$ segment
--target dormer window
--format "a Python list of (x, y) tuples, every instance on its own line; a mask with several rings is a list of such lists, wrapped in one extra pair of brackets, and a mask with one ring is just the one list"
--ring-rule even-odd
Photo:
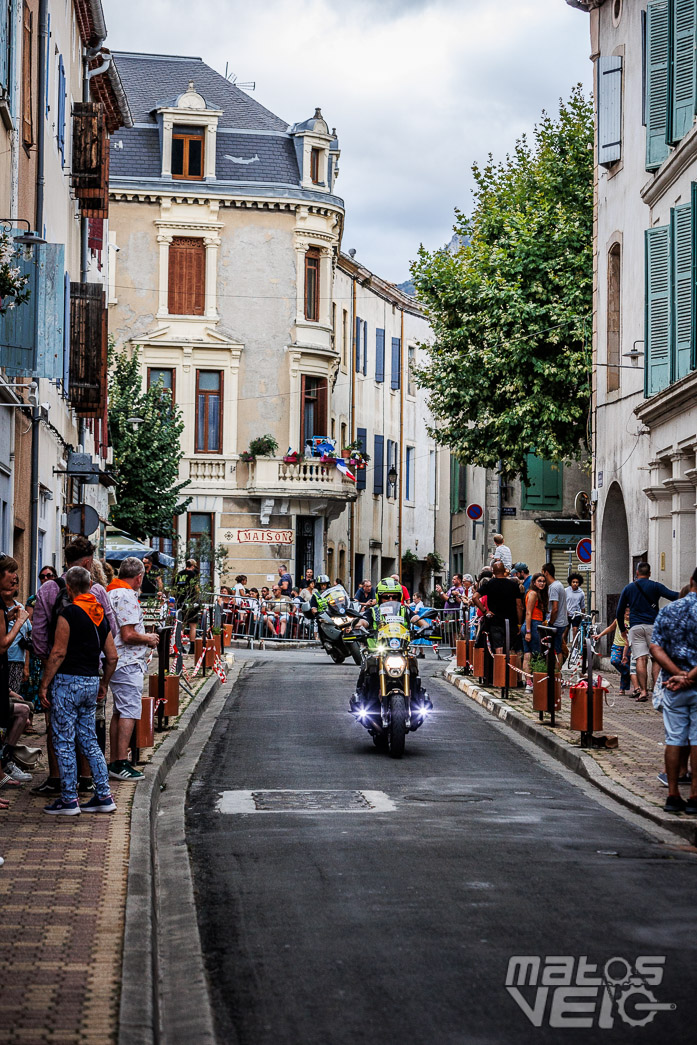
[(320, 165), (322, 154), (322, 150), (318, 148), (314, 147), (311, 149), (310, 164), (310, 174), (312, 183), (317, 185), (320, 181)]
[(202, 180), (204, 176), (204, 128), (179, 126), (175, 125), (173, 129), (172, 140), (171, 169), (173, 179)]

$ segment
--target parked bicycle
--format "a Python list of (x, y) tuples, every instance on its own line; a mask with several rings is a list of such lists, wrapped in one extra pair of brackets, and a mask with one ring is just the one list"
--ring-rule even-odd
[(596, 621), (598, 610), (592, 610), (589, 614), (582, 615), (577, 628), (576, 634), (570, 646), (567, 658), (564, 666), (568, 671), (575, 672), (580, 669), (585, 643), (590, 639), (593, 655), (595, 655), (595, 648), (599, 633), (599, 626)]

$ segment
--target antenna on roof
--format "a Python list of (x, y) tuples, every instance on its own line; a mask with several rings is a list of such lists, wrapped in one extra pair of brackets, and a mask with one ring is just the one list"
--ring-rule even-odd
[(255, 90), (255, 81), (245, 82), (238, 82), (237, 77), (229, 68), (229, 63), (226, 61), (225, 74), (225, 79), (234, 85), (241, 89), (251, 91)]

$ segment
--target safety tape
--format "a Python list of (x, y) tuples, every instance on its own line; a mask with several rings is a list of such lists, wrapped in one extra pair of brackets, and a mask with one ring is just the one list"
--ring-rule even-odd
[(194, 678), (198, 673), (203, 663), (206, 653), (206, 649), (204, 648), (198, 661), (192, 671), (190, 675), (185, 675), (188, 681)]
[(220, 656), (217, 652), (214, 660), (213, 669), (220, 679), (221, 683), (225, 683), (227, 678)]

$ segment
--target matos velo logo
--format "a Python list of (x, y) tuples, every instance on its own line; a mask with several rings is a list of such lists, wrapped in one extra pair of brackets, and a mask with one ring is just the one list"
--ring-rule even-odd
[(509, 960), (506, 978), (506, 990), (533, 1025), (538, 1028), (544, 1025), (554, 1028), (586, 1028), (613, 1029), (617, 1016), (625, 1024), (635, 1028), (650, 1024), (658, 1012), (675, 1010), (675, 1004), (658, 1000), (652, 990), (663, 982), (665, 956), (637, 956), (633, 963), (622, 957), (615, 956), (607, 960), (602, 967), (589, 961), (588, 957), (558, 956), (513, 956)]

